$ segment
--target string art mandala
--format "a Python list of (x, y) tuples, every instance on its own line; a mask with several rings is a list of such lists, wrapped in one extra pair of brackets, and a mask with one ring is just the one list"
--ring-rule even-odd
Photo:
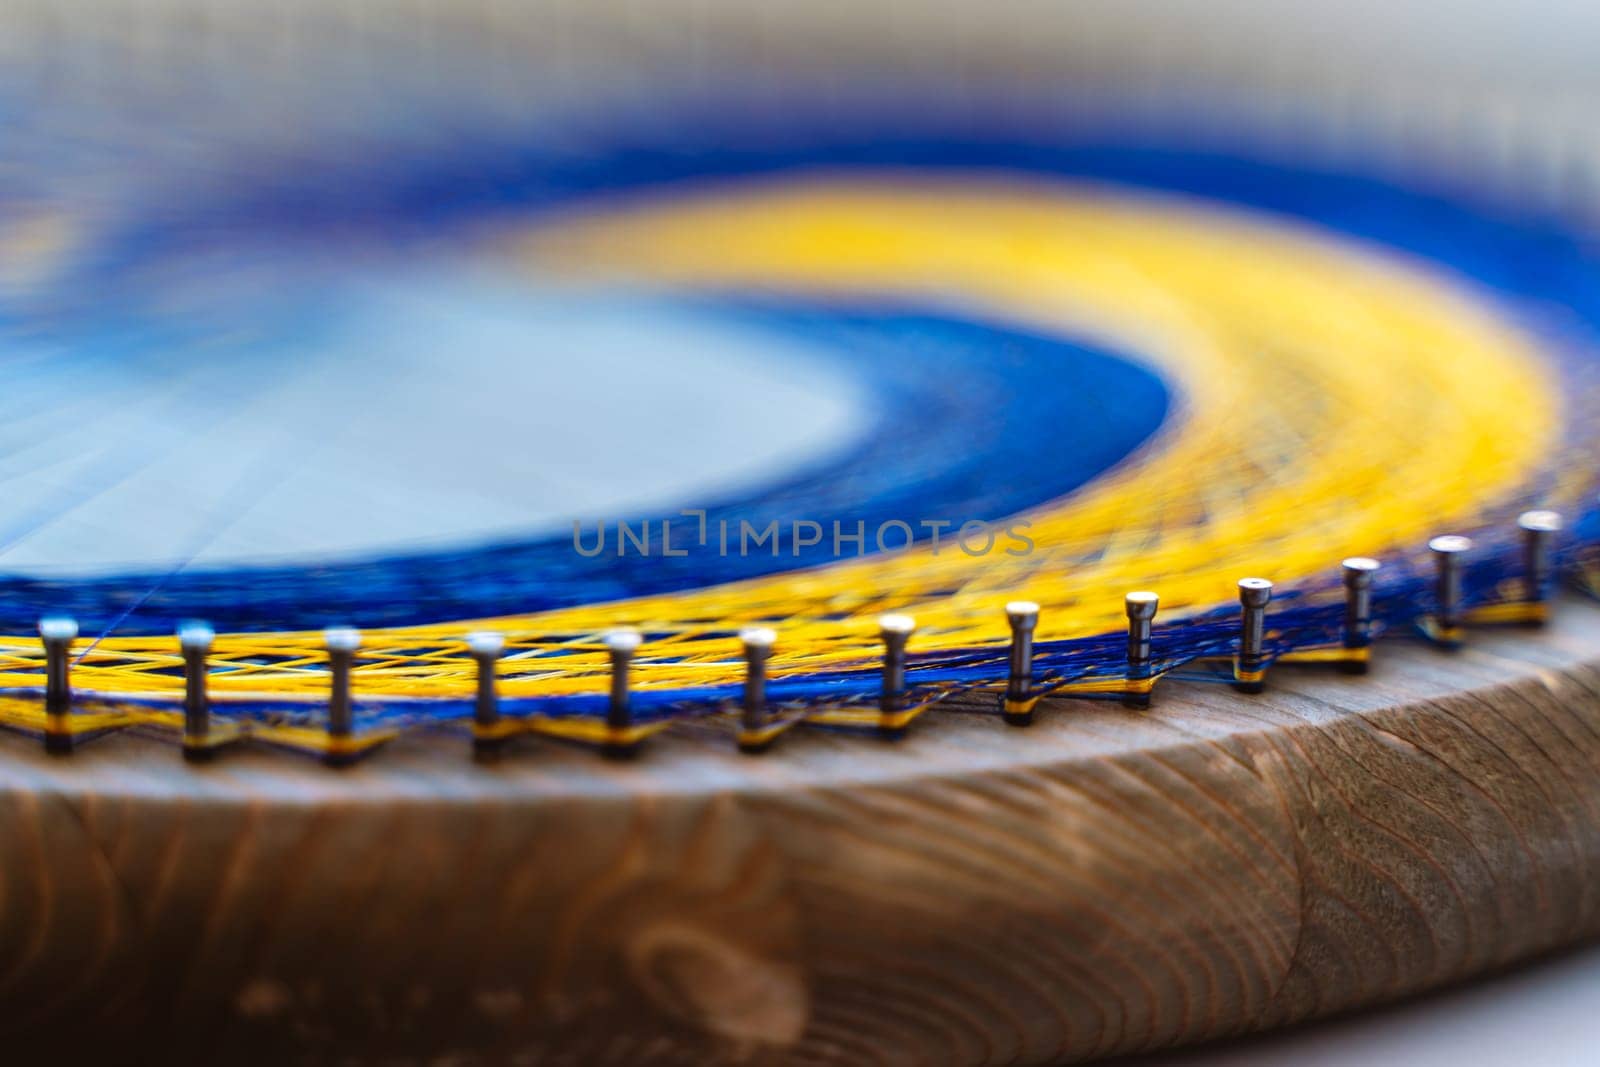
[(1167, 675), (1253, 685), (1280, 662), (1364, 663), (1375, 636), (1456, 642), (1467, 623), (1537, 621), (1558, 576), (1578, 573), (1596, 536), (1591, 431), (1597, 293), (1592, 246), (1568, 217), (1275, 151), (1048, 113), (997, 124), (841, 103), (743, 109), (700, 98), (588, 121), (577, 130), (467, 128), (417, 145), (374, 123), (368, 141), (214, 168), (161, 155), (125, 190), (91, 189), (69, 146), (17, 137), (4, 188), (5, 508), (0, 537), (0, 719), (58, 744), (133, 725), (179, 739), (197, 755), (244, 736), (345, 759), (409, 727), (454, 723), (486, 746), (530, 729), (625, 751), (674, 722), (715, 716), (754, 749), (797, 723), (897, 731), (945, 699), (1022, 722), (1045, 694), (1146, 701)]

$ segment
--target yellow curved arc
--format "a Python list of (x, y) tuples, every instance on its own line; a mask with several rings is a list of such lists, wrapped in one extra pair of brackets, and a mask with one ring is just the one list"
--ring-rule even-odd
[[(874, 179), (819, 175), (720, 188), (711, 193), (599, 206), (534, 230), (511, 251), (542, 273), (590, 281), (626, 280), (670, 287), (760, 289), (852, 299), (930, 303), (1040, 330), (1094, 336), (1158, 364), (1179, 394), (1170, 423), (1138, 454), (1080, 492), (1025, 513), (1037, 549), (1025, 557), (914, 550), (694, 591), (510, 618), (368, 632), (361, 691), (394, 696), (464, 695), (472, 683), (458, 635), (485, 624), (511, 633), (504, 688), (512, 696), (593, 691), (606, 666), (593, 635), (623, 621), (662, 635), (643, 650), (635, 676), (640, 687), (672, 688), (733, 682), (742, 674), (729, 629), (743, 622), (768, 621), (781, 629), (772, 669), (778, 675), (874, 659), (877, 614), (896, 609), (918, 617), (917, 648), (968, 647), (1003, 640), (1002, 601), (1022, 596), (1041, 602), (1040, 639), (1101, 633), (1123, 625), (1121, 593), (1140, 587), (1159, 591), (1165, 613), (1226, 602), (1245, 573), (1289, 581), (1328, 571), (1343, 554), (1373, 554), (1475, 521), (1528, 486), (1551, 455), (1560, 426), (1559, 393), (1528, 338), (1493, 313), (1483, 297), (1420, 265), (1316, 231), (1180, 199), (1125, 195), (1080, 185), (885, 175)], [(317, 634), (259, 634), (219, 639), (218, 656), (236, 668), (212, 682), (224, 696), (319, 694), (325, 684)], [(150, 667), (175, 662), (170, 639), (110, 639), (78, 667), (78, 685), (104, 692), (175, 691), (175, 679)]]

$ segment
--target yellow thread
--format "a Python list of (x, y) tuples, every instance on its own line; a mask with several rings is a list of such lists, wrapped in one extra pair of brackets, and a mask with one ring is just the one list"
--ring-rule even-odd
[(250, 730), (251, 736), (272, 743), (321, 754), (337, 756), (362, 754), (393, 739), (398, 733), (394, 730), (383, 730), (351, 735), (331, 735), (320, 728), (282, 725), (257, 725)]
[(1105, 678), (1081, 679), (1052, 687), (1050, 691), (1053, 695), (1088, 694), (1105, 693), (1134, 695), (1147, 694), (1152, 691), (1158, 675), (1143, 679)]
[(1346, 648), (1339, 646), (1331, 646), (1322, 648), (1302, 649), (1280, 655), (1274, 663), (1280, 664), (1366, 663), (1370, 661), (1370, 647)]
[(800, 717), (790, 717), (775, 720), (755, 729), (741, 729), (738, 735), (738, 744), (745, 746), (760, 746), (768, 743), (803, 721)]
[(590, 719), (532, 716), (525, 720), (530, 730), (554, 737), (593, 744), (626, 746), (636, 744), (670, 726), (670, 719), (618, 728), (609, 726), (602, 721)]
[(71, 713), (45, 713), (44, 718), (45, 730), (50, 733), (77, 735), (122, 727), (130, 724), (133, 720), (131, 716), (120, 712), (73, 712)]
[[(252, 734), (248, 724), (244, 724), (212, 720), (205, 734), (198, 735), (182, 732), (182, 742), (185, 748), (193, 750), (208, 750), (222, 747), (244, 739)], [(167, 722), (160, 724), (183, 731), (183, 723), (181, 715), (174, 715)]]
[(1418, 621), (1418, 627), (1426, 636), (1435, 641), (1444, 644), (1460, 644), (1465, 634), (1461, 626), (1443, 626), (1435, 616), (1423, 616)]
[(488, 741), (501, 740), (524, 733), (529, 732), (529, 727), (521, 721), (512, 719), (501, 719), (489, 725), (481, 724), (474, 722), (471, 729), (472, 737), (477, 740)]
[[(763, 184), (631, 209), (604, 209), (537, 232), (515, 250), (546, 271), (697, 288), (726, 286), (948, 304), (1036, 330), (1094, 336), (1160, 364), (1180, 389), (1170, 424), (1139, 454), (1080, 492), (1025, 513), (1037, 550), (1025, 557), (913, 551), (694, 591), (525, 616), (369, 631), (355, 674), (356, 692), (392, 700), (471, 695), (475, 677), (459, 635), (483, 627), (508, 632), (499, 685), (506, 698), (603, 692), (609, 663), (595, 635), (620, 622), (655, 634), (632, 667), (639, 690), (738, 684), (743, 658), (727, 630), (741, 624), (775, 623), (785, 635), (770, 664), (774, 676), (872, 666), (878, 653), (875, 617), (886, 609), (915, 613), (923, 650), (1002, 645), (1007, 637), (998, 604), (1020, 594), (1042, 603), (1041, 641), (1113, 631), (1123, 622), (1116, 589), (1158, 587), (1171, 616), (1225, 601), (1240, 573), (1266, 573), (1283, 582), (1326, 571), (1341, 555), (1414, 544), (1441, 528), (1466, 528), (1532, 478), (1560, 434), (1558, 395), (1528, 340), (1453, 285), (1414, 264), (1307, 229), (1178, 201), (1048, 183), (900, 179), (873, 181), (818, 178)], [(223, 635), (215, 647), (211, 688), (227, 698), (325, 699), (328, 673), (319, 633)], [(180, 656), (170, 637), (107, 638), (74, 666), (74, 683), (86, 693), (181, 695)], [(43, 663), (36, 639), (11, 638), (0, 651), (0, 687), (38, 686)], [(609, 740), (593, 722), (554, 719), (532, 728), (562, 736)], [(133, 709), (128, 721), (153, 721), (153, 712)]]
[(1472, 609), (1464, 614), (1464, 621), (1468, 623), (1488, 625), (1522, 623), (1542, 623), (1548, 621), (1549, 611), (1547, 603), (1535, 601), (1531, 602), (1524, 601), (1495, 604)]
[(932, 703), (924, 703), (895, 712), (885, 712), (875, 709), (851, 708), (825, 708), (812, 711), (805, 716), (805, 721), (822, 725), (888, 729), (895, 730), (906, 727), (930, 707)]

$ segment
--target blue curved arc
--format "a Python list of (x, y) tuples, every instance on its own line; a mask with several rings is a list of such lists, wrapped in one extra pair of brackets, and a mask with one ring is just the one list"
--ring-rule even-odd
[[(345, 622), (372, 627), (516, 614), (690, 589), (809, 567), (876, 551), (880, 525), (903, 522), (925, 544), (940, 524), (951, 544), (962, 523), (1000, 519), (1072, 492), (1121, 460), (1155, 433), (1169, 410), (1168, 390), (1154, 372), (1130, 360), (1065, 340), (909, 310), (891, 312), (718, 302), (715, 311), (756, 328), (804, 337), (863, 382), (872, 399), (877, 421), (868, 436), (848, 451), (776, 483), (704, 505), (709, 543), (697, 545), (698, 521), (679, 514), (593, 517), (580, 528), (580, 543), (592, 550), (598, 520), (609, 527), (604, 551), (587, 558), (569, 535), (327, 566), (239, 567), (66, 580), (0, 577), (0, 626), (30, 628), (42, 610), (71, 612), (90, 633), (116, 622), (121, 633), (163, 633), (184, 618), (200, 617), (225, 630), (295, 630)], [(626, 522), (637, 537), (649, 529), (649, 554), (619, 549), (618, 522)], [(816, 522), (822, 537), (814, 544), (797, 543), (795, 521)], [(833, 538), (835, 520), (847, 535), (866, 534), (861, 545)], [(665, 555), (661, 529), (673, 523), (674, 555)], [(884, 538), (890, 549), (904, 544), (904, 531), (894, 528)], [(777, 536), (755, 545), (753, 534), (765, 533), (773, 525)], [(991, 550), (1018, 546), (1001, 535)], [(722, 529), (730, 531), (729, 551), (722, 551)]]
[[(819, 167), (993, 171), (1090, 179), (1223, 201), (1323, 226), (1434, 260), (1522, 302), (1567, 308), (1564, 329), (1590, 343), (1600, 324), (1596, 257), (1581, 241), (1550, 220), (1513, 219), (1369, 178), (1202, 152), (1170, 150), (1101, 136), (1093, 143), (1074, 142), (1072, 131), (1038, 130), (1037, 139), (999, 142), (979, 131), (908, 122), (900, 138), (829, 115), (814, 122), (792, 114), (778, 127), (763, 126), (759, 152), (735, 153), (720, 147), (740, 139), (719, 122), (674, 121), (668, 135), (619, 130), (607, 155), (553, 157), (517, 146), (486, 144), (481, 154), (452, 152), (448, 164), (343, 173), (328, 189), (259, 187), (244, 198), (196, 207), (191, 230), (168, 218), (160, 229), (129, 229), (119, 250), (102, 258), (108, 285), (81, 284), (82, 292), (116, 292), (115, 271), (239, 227), (314, 228), (326, 218), (427, 228), (511, 205), (534, 212), (589, 194), (709, 176), (745, 176)], [(927, 316), (741, 307), (727, 311), (786, 330), (810, 330), (829, 343), (879, 354), (873, 366), (885, 422), (852, 462), (825, 467), (747, 497), (708, 506), (709, 519), (881, 518), (989, 518), (1018, 511), (1070, 490), (1116, 458), (1071, 466), (1072, 456), (1034, 450), (1052, 440), (1048, 429), (1080, 414), (1051, 373), (1106, 358), (1096, 373), (1125, 362), (1057, 341)], [(321, 568), (279, 568), (186, 573), (173, 578), (131, 618), (129, 630), (162, 631), (181, 615), (206, 615), (224, 628), (293, 628), (333, 621), (383, 625), (519, 612), (702, 585), (764, 572), (704, 559), (586, 562), (564, 538)], [(64, 584), (0, 579), (0, 625), (28, 626), (41, 610), (74, 610), (89, 626), (111, 617), (151, 575), (134, 575), (114, 581)], [(882, 354), (909, 344), (966, 351), (970, 362), (921, 363)], [(996, 345), (1013, 347), (1024, 367), (985, 377)], [(1134, 418), (1133, 433), (1116, 444), (1123, 455), (1155, 427)], [(786, 558), (790, 567), (819, 561), (830, 544)], [(986, 382), (1004, 384), (1000, 408), (982, 403)], [(1014, 476), (1009, 488), (984, 479), (1000, 471)], [(1028, 456), (1008, 451), (1008, 443), (1027, 442)], [(937, 373), (944, 385), (931, 388), (922, 373)], [(982, 448), (950, 447), (955, 441), (984, 441)]]

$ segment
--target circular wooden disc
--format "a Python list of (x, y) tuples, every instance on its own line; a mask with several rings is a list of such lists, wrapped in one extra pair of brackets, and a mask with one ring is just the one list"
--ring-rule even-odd
[(242, 751), (195, 769), (167, 745), (113, 735), (59, 759), (20, 736), (0, 738), (0, 978), (8, 1048), (124, 1059), (260, 1060), (337, 1056), (389, 1062), (1049, 1062), (1193, 1042), (1388, 1000), (1501, 965), (1600, 931), (1600, 606), (1571, 601), (1548, 629), (1482, 631), (1454, 655), (1407, 642), (1384, 643), (1367, 678), (1279, 667), (1256, 698), (1223, 687), (1162, 683), (1148, 713), (1087, 701), (1049, 701), (1025, 731), (978, 712), (934, 711), (899, 744), (819, 730), (798, 730), (761, 758), (738, 755), (728, 734), (707, 726), (669, 731), (624, 765), (550, 742), (527, 741), (494, 767), (473, 764), (459, 736), (414, 736), (343, 772), (274, 752)]

